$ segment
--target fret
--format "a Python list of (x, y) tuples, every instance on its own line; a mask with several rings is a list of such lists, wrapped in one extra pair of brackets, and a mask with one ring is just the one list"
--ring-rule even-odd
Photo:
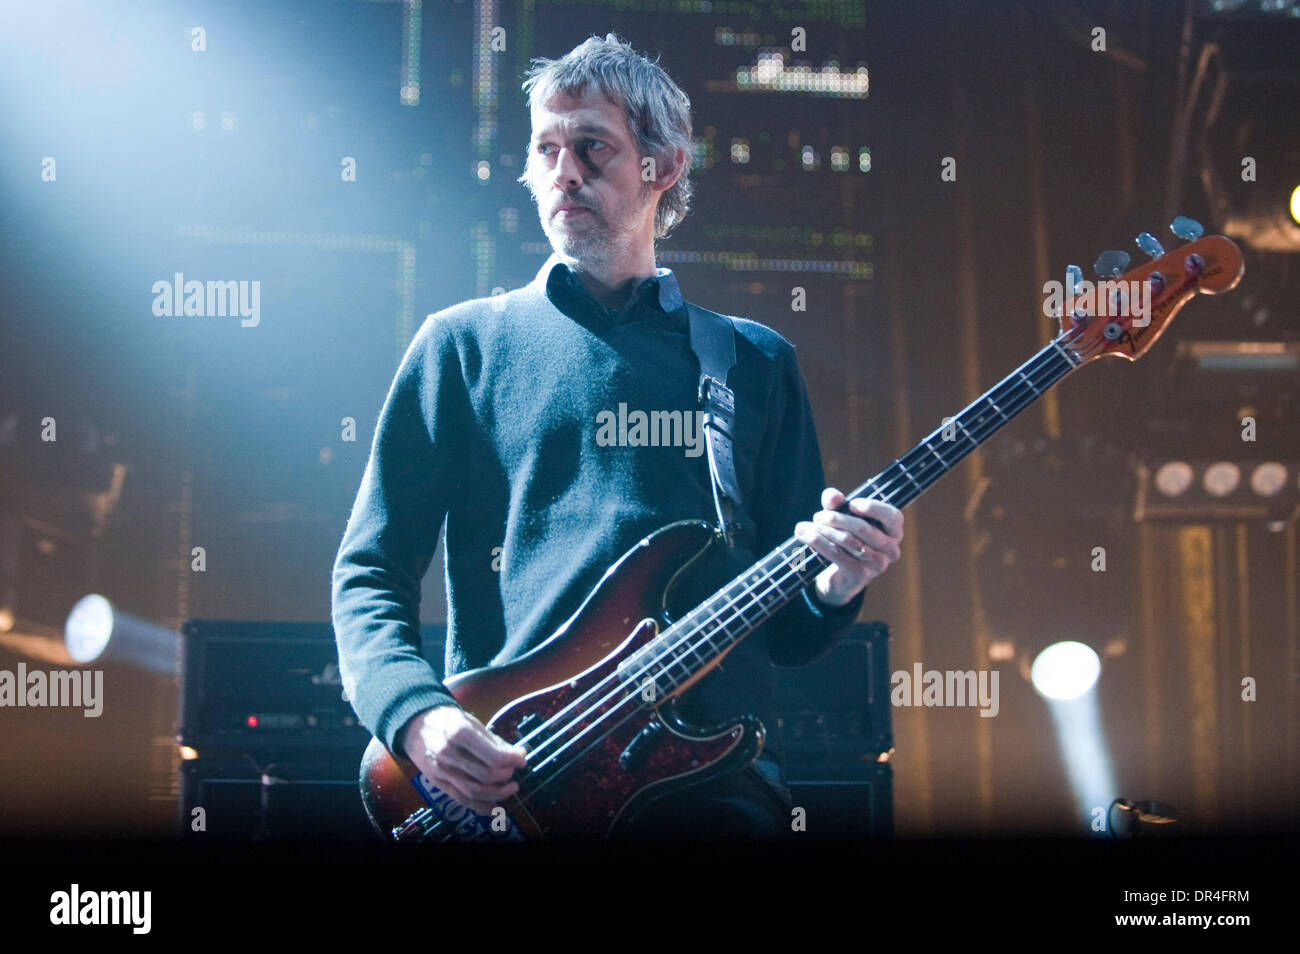
[(939, 462), (945, 471), (949, 469), (949, 465), (945, 461), (941, 455), (929, 444), (928, 439), (926, 439), (921, 442)]
[(1064, 350), (1055, 338), (1050, 343), (1052, 347), (1056, 349), (1064, 359), (1068, 362), (1071, 367), (1077, 366), (1077, 362), (1070, 355), (1065, 349)]
[(1015, 372), (1021, 377), (1034, 393), (1036, 397), (1042, 394), (1042, 393), (1022, 371)]
[[(708, 656), (699, 656), (693, 645), (693, 641), (687, 636), (679, 639), (667, 648), (665, 652), (655, 655), (642, 673), (634, 681), (638, 686), (648, 674), (658, 683), (662, 679), (676, 680), (673, 674), (674, 667), (682, 667), (687, 675), (708, 661)], [(687, 657), (694, 654), (699, 658), (693, 661)]]
[(913, 484), (918, 490), (922, 491), (925, 489), (912, 476), (905, 466), (899, 461), (895, 461), (895, 464)]
[[(626, 685), (632, 686), (639, 685), (657, 666), (662, 672), (671, 662), (671, 658), (678, 648), (680, 641), (675, 643), (665, 639), (669, 631), (665, 632), (629, 656), (618, 665), (617, 672)], [(663, 659), (664, 654), (670, 658), (667, 663)]]
[(1011, 420), (991, 398), (986, 398), (986, 403), (990, 406), (1003, 418), (1004, 422)]
[(749, 625), (749, 620), (744, 614), (744, 610), (738, 605), (733, 608), (734, 614), (739, 616), (741, 622), (747, 626)]
[[(864, 494), (868, 488), (874, 496), (867, 499), (876, 499), (885, 500), (884, 493), (880, 487), (876, 485), (876, 478), (873, 478), (863, 485), (862, 489)], [(857, 495), (862, 497), (862, 494)]]
[[(787, 588), (790, 584), (790, 579), (781, 579), (774, 577), (771, 581), (772, 592), (774, 597), (774, 602), (783, 602), (788, 596)], [(793, 572), (795, 587), (801, 585), (798, 581), (798, 573), (790, 562), (784, 561), (782, 565), (786, 570), (781, 574), (783, 578)]]
[(789, 565), (797, 572), (801, 572), (803, 568), (814, 556), (814, 552), (805, 545), (801, 544), (799, 548), (802, 552), (797, 552), (791, 555)]
[[(698, 662), (708, 662), (708, 657), (701, 654), (697, 647), (698, 643), (689, 636), (684, 640), (691, 655), (695, 657)], [(712, 634), (709, 632), (704, 632), (705, 641), (712, 647)]]
[(782, 602), (786, 601), (795, 593), (805, 585), (800, 580), (797, 575), (791, 583), (784, 582), (777, 584), (777, 591)]
[(762, 589), (766, 581), (761, 574), (755, 573), (749, 577), (749, 584), (746, 588), (750, 598), (755, 600), (760, 608), (764, 607), (764, 599), (766, 594)]
[[(728, 608), (732, 619), (738, 614), (742, 622), (746, 621), (744, 615), (744, 609), (757, 610), (761, 613), (763, 606), (761, 599), (762, 589), (748, 588), (738, 595)], [(730, 628), (730, 621), (727, 627)]]
[(803, 544), (799, 544), (794, 551), (790, 552), (782, 562), (787, 571), (781, 574), (782, 578), (776, 581), (776, 585), (783, 601), (788, 600), (800, 590), (808, 582), (803, 578), (806, 567), (811, 563), (815, 561), (816, 553)]

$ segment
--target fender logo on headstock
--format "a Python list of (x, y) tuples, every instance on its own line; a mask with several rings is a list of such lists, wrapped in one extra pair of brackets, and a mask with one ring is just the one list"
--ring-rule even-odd
[(1136, 356), (1138, 352), (1138, 344), (1150, 328), (1162, 326), (1165, 313), (1178, 303), (1185, 292), (1196, 287), (1206, 279), (1213, 278), (1223, 273), (1222, 265), (1216, 264), (1208, 266), (1199, 273), (1185, 277), (1184, 281), (1161, 295), (1159, 304), (1153, 306), (1151, 319), (1139, 326), (1130, 322), (1115, 343), (1128, 346), (1130, 355)]

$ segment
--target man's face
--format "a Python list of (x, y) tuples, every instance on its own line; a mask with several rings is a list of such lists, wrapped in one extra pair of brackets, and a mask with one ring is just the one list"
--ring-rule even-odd
[(597, 92), (578, 97), (559, 92), (532, 110), (532, 135), (529, 146), (529, 179), (536, 197), (542, 226), (556, 252), (580, 266), (598, 266), (615, 260), (641, 243), (652, 243), (654, 211), (658, 195), (641, 176), (641, 158), (622, 109)]

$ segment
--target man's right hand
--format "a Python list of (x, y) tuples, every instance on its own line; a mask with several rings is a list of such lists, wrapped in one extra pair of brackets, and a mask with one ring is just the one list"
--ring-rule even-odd
[(407, 756), (433, 784), (459, 803), (481, 814), (490, 814), (493, 806), (518, 792), (518, 784), (511, 779), (515, 771), (526, 765), (526, 750), (520, 746), (509, 744), (486, 728), (476, 717), (455, 705), (443, 705), (426, 710), (409, 721), (401, 736), (403, 748)]

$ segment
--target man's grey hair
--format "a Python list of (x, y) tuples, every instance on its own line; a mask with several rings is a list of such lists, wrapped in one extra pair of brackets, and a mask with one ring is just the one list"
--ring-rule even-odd
[[(613, 32), (602, 39), (594, 35), (557, 60), (533, 58), (522, 88), (529, 96), (530, 109), (559, 93), (582, 97), (595, 89), (624, 109), (631, 132), (642, 157), (653, 157), (656, 171), (672, 164), (677, 147), (685, 150), (686, 162), (676, 182), (662, 194), (655, 211), (655, 238), (663, 238), (687, 215), (693, 187), (689, 177), (694, 154), (689, 98), (655, 61), (651, 62)], [(517, 178), (538, 198), (529, 179), (528, 167), (534, 161), (530, 148), (524, 174)]]

